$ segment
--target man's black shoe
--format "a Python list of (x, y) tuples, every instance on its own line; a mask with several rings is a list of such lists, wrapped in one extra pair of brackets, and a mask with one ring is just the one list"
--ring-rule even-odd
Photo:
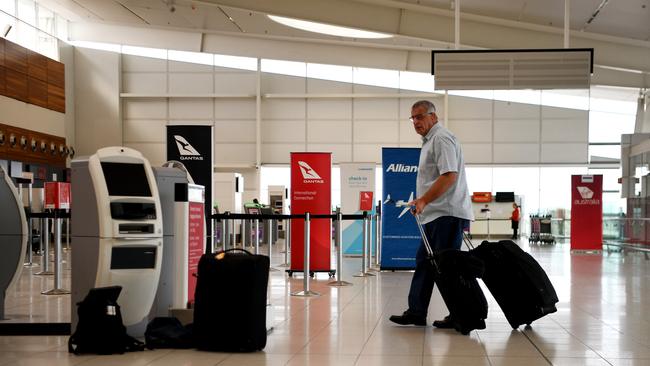
[(407, 325), (426, 326), (426, 317), (417, 316), (412, 314), (406, 311), (401, 315), (393, 315), (388, 319), (396, 324), (403, 325)]
[(449, 315), (442, 320), (437, 320), (433, 322), (433, 326), (440, 329), (453, 329), (454, 325)]

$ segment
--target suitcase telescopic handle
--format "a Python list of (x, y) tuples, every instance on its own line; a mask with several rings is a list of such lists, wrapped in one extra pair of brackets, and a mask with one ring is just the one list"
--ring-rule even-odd
[(236, 252), (241, 252), (245, 253), (249, 255), (253, 255), (251, 252), (245, 249), (239, 248), (231, 248), (229, 249), (223, 250), (217, 253), (221, 253)]
[(424, 244), (428, 257), (430, 260), (436, 271), (440, 274), (440, 270), (437, 262), (435, 258), (435, 255), (429, 242), (421, 222), (420, 214), (415, 214), (414, 212), (414, 216)]

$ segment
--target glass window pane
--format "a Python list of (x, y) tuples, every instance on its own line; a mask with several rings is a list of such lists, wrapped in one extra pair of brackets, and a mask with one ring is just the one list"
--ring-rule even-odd
[(538, 105), (541, 103), (541, 95), (540, 90), (494, 90), (494, 99), (497, 100), (512, 102), (523, 103)]
[(434, 80), (434, 76), (430, 74), (417, 72), (413, 72), (399, 71), (399, 88), (403, 90), (408, 90), (428, 92), (434, 93), (435, 89)]
[(539, 167), (495, 167), (493, 170), (493, 193), (500, 192), (514, 192), (515, 196), (520, 196), (522, 208), (522, 217), (532, 213), (537, 213), (539, 206)]
[(619, 167), (618, 169), (589, 169), (587, 174), (598, 174), (603, 175), (603, 191), (615, 191), (619, 192), (621, 188), (621, 184), (618, 183), (618, 179), (622, 176), (622, 171)]
[(121, 46), (117, 44), (103, 43), (98, 42), (82, 41), (70, 41), (69, 43), (77, 47), (87, 48), (107, 51), (114, 52), (121, 52)]
[(541, 94), (541, 105), (584, 110), (589, 110), (589, 101), (590, 93), (588, 89), (574, 89), (562, 90), (559, 89), (555, 90), (543, 90)]
[[(268, 203), (268, 187), (271, 185), (279, 185), (284, 186), (290, 191), (290, 185), (291, 181), (290, 174), (290, 166), (262, 166), (260, 172), (260, 198), (261, 202)], [(291, 197), (289, 196), (289, 201), (288, 205), (290, 205), (290, 201)]]
[(353, 82), (356, 84), (370, 85), (391, 88), (399, 88), (399, 72), (395, 70), (353, 67)]
[(589, 114), (589, 142), (621, 142), (621, 134), (629, 134), (634, 132), (635, 119), (635, 115), (630, 115), (615, 113), (592, 111)]
[(621, 154), (621, 149), (620, 145), (589, 145), (589, 162), (598, 162), (611, 161), (611, 159), (615, 159), (620, 160)]
[(56, 37), (65, 41), (69, 41), (68, 34), (68, 23), (66, 19), (57, 14), (55, 17), (55, 21)]
[(215, 54), (214, 57), (214, 64), (215, 66), (231, 68), (247, 70), (253, 71), (257, 71), (257, 58), (235, 56)]
[(152, 48), (131, 46), (122, 46), (122, 53), (131, 55), (147, 57), (161, 59), (167, 59), (167, 50), (165, 49)]
[(185, 62), (199, 64), (208, 65), (212, 66), (214, 62), (214, 55), (206, 53), (191, 52), (181, 51), (169, 50), (168, 55), (169, 60)]
[(540, 213), (545, 214), (547, 213), (555, 215), (556, 209), (563, 209), (569, 211), (571, 207), (571, 175), (576, 174), (588, 174), (587, 167), (542, 167), (540, 170)]
[(39, 31), (37, 35), (37, 47), (36, 51), (50, 58), (55, 60), (59, 60), (58, 45), (58, 40), (54, 37), (47, 34), (43, 32)]
[(54, 13), (50, 10), (39, 5), (38, 8), (38, 28), (43, 31), (50, 34), (50, 35), (54, 35), (55, 25), (55, 17)]
[(17, 10), (17, 17), (27, 23), (31, 25), (36, 25), (36, 19), (35, 4), (33, 0), (19, 0)]
[(492, 192), (492, 168), (488, 167), (466, 167), (467, 180), (469, 193), (471, 194), (474, 192)]
[(293, 76), (306, 77), (306, 63), (302, 62), (287, 61), (266, 59), (261, 59), (261, 71), (264, 72), (274, 73)]
[(0, 2), (0, 11), (4, 12), (10, 15), (16, 15), (15, 2), (14, 0), (3, 0), (1, 1)]
[(325, 64), (321, 64), (307, 63), (306, 70), (306, 76), (310, 78), (315, 78), (319, 79), (343, 82), (352, 83), (352, 67), (350, 66), (329, 65)]

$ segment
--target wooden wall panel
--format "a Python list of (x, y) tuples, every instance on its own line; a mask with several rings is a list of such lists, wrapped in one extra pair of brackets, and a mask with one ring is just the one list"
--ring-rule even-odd
[(19, 101), (28, 102), (27, 81), (27, 74), (18, 72), (10, 68), (6, 68), (5, 78), (6, 82), (6, 95), (11, 98), (19, 100)]
[(57, 86), (48, 83), (47, 90), (48, 90), (47, 97), (47, 108), (63, 113), (65, 113), (65, 90)]
[(42, 55), (32, 51), (29, 51), (28, 56), (28, 71), (27, 73), (29, 77), (37, 79), (47, 83), (48, 77), (47, 79), (48, 63), (48, 58)]
[(48, 59), (47, 72), (47, 82), (60, 88), (65, 88), (65, 83), (64, 64)]
[(4, 66), (5, 64), (5, 42), (4, 38), (0, 37), (0, 66)]
[[(4, 144), (0, 144), (0, 159), (21, 161), (25, 163), (36, 163), (47, 164), (55, 166), (64, 167), (68, 155), (68, 151), (65, 138), (2, 124), (0, 124), (0, 134), (5, 136)], [(15, 136), (17, 141), (16, 145), (12, 147), (9, 141), (11, 134)], [(25, 147), (20, 146), (20, 138), (25, 138), (27, 143)], [(42, 141), (46, 144), (46, 149), (42, 151), (41, 146)], [(53, 151), (51, 148), (52, 143), (55, 148)]]
[(5, 68), (4, 66), (0, 65), (0, 95), (5, 95), (6, 93), (6, 76), (5, 78), (6, 73)]
[(30, 76), (28, 78), (28, 97), (29, 103), (45, 108), (48, 108), (48, 86), (46, 82)]
[(27, 49), (8, 41), (5, 41), (5, 66), (9, 69), (13, 70), (19, 73), (26, 74), (27, 72)]

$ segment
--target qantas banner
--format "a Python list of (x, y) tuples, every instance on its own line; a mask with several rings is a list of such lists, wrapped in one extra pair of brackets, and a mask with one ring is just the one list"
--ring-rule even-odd
[(381, 269), (394, 270), (409, 270), (415, 268), (415, 257), (421, 238), (415, 219), (409, 211), (409, 207), (400, 207), (401, 204), (407, 203), (415, 197), (417, 173), (420, 153), (420, 148), (382, 148), (383, 183), (382, 214), (382, 228)]
[[(311, 214), (331, 214), (331, 153), (320, 153), (310, 152), (308, 153), (291, 153), (291, 214), (303, 214), (307, 212)], [(312, 219), (310, 229), (310, 270), (315, 272), (320, 271), (330, 271), (331, 229), (331, 219)], [(304, 220), (293, 220), (291, 227), (291, 271), (302, 271), (304, 264)]]
[(209, 217), (212, 212), (212, 202), (213, 196), (212, 192), (213, 182), (213, 127), (204, 125), (167, 125), (167, 161), (178, 161), (184, 164), (193, 179), (195, 184), (201, 185), (205, 187), (205, 212), (206, 228), (211, 229), (211, 221)]
[(575, 250), (598, 251), (602, 250), (603, 235), (602, 226), (602, 194), (603, 186), (602, 175), (572, 175), (571, 186), (572, 207), (571, 212), (571, 250)]
[[(344, 214), (357, 214), (363, 211), (367, 211), (371, 213), (375, 213), (373, 200), (375, 184), (375, 163), (340, 163), (341, 192), (341, 212)], [(343, 253), (347, 255), (362, 255), (362, 238), (363, 222), (359, 220), (351, 221), (347, 220), (342, 223), (343, 234), (342, 236), (343, 244), (342, 242)], [(374, 249), (373, 243), (370, 247)], [(371, 241), (374, 236), (371, 235)]]

